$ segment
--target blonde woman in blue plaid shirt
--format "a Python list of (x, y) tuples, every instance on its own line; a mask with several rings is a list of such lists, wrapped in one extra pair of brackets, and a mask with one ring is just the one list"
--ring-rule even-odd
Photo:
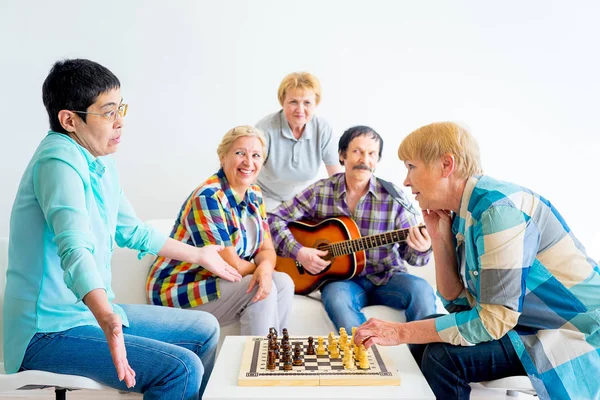
[(437, 292), (450, 314), (416, 322), (398, 324), (372, 319), (357, 330), (356, 341), (371, 344), (393, 345), (408, 343), (427, 380), (438, 398), (469, 398), (469, 383), (527, 374), (541, 399), (600, 399), (600, 268), (586, 255), (585, 250), (553, 205), (543, 197), (525, 188), (482, 175), (477, 143), (468, 131), (454, 123), (444, 122), (425, 126), (410, 134), (401, 144), (398, 153), (408, 170), (404, 184), (411, 188), (424, 212), (424, 219), (431, 238), (436, 265)]

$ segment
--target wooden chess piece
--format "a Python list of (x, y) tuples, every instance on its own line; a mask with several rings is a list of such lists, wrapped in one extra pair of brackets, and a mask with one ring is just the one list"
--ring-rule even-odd
[(314, 343), (313, 345), (314, 340), (312, 336), (309, 336), (308, 339), (308, 346), (306, 352), (307, 355), (315, 355), (315, 350)]
[(345, 356), (344, 367), (346, 369), (351, 370), (355, 370), (356, 368), (353, 351), (352, 352), (352, 347), (348, 347), (348, 349)]
[(269, 349), (271, 349), (272, 348), (275, 354), (276, 359), (278, 359), (280, 355), (279, 346), (277, 342), (273, 337), (269, 345)]
[(339, 340), (339, 344), (341, 348), (345, 347), (347, 343), (348, 337), (348, 336), (345, 332), (340, 336)]
[(294, 350), (293, 365), (296, 366), (301, 366), (303, 363), (301, 355), (301, 347), (300, 343), (296, 343)]
[(273, 337), (277, 338), (277, 329), (276, 331), (275, 327), (271, 327), (270, 329), (269, 327), (269, 335), (270, 333), (271, 337)]
[(292, 365), (292, 361), (291, 358), (284, 360), (283, 370), (284, 369), (286, 371), (292, 370), (293, 369)]
[(340, 352), (344, 354), (344, 358), (345, 358), (348, 352), (348, 343), (341, 343), (340, 346)]
[(333, 338), (330, 349), (330, 354), (331, 358), (339, 358), (340, 355), (338, 347), (337, 340)]
[(317, 355), (326, 355), (326, 349), (325, 351), (324, 341), (323, 337), (319, 336), (318, 339), (318, 345), (316, 351)]
[(369, 369), (370, 367), (368, 359), (368, 354), (366, 349), (365, 346), (361, 344), (360, 348), (359, 349), (359, 368), (365, 370)]
[(274, 350), (269, 350), (267, 360), (267, 369), (270, 370), (274, 370), (276, 367), (276, 359)]
[(332, 349), (337, 346), (337, 342), (335, 338), (335, 337), (330, 335), (330, 337), (328, 343), (328, 350), (330, 353), (334, 350)]

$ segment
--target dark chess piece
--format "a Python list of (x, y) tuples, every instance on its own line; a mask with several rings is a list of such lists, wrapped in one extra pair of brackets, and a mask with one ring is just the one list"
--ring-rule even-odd
[(283, 369), (287, 371), (292, 370), (292, 362), (291, 358), (284, 361)]
[(306, 353), (308, 355), (315, 355), (315, 348), (313, 342), (315, 341), (311, 335), (309, 338), (308, 336), (308, 345)]
[[(282, 352), (285, 358), (286, 356), (290, 355), (290, 360), (291, 358), (291, 348), (289, 344), (290, 343), (284, 343), (282, 347)], [(284, 357), (284, 361), (285, 359)]]
[(283, 328), (282, 332), (283, 338), (288, 339), (289, 339), (289, 336), (287, 328)]
[(301, 354), (301, 347), (300, 343), (296, 343), (294, 348), (293, 365), (296, 366), (300, 366), (304, 363), (303, 362)]
[(267, 369), (270, 370), (274, 370), (276, 367), (276, 362), (275, 351), (273, 350), (269, 350), (267, 360)]
[(273, 338), (269, 340), (268, 351), (273, 350), (275, 355), (276, 360), (278, 357), (279, 359), (279, 347), (275, 339)]

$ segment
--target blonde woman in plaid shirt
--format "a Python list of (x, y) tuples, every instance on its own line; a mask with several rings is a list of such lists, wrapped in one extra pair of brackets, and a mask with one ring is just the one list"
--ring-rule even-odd
[(436, 277), (438, 294), (450, 314), (422, 321), (400, 324), (371, 320), (357, 330), (356, 341), (371, 344), (395, 345), (407, 342), (437, 398), (468, 399), (470, 392), (470, 383), (528, 374), (540, 399), (600, 399), (600, 268), (586, 254), (583, 246), (575, 237), (560, 214), (548, 200), (526, 188), (483, 175), (476, 141), (466, 129), (454, 123), (444, 122), (425, 126), (410, 134), (401, 144), (398, 153), (408, 169), (405, 185), (411, 188), (424, 212), (425, 223), (431, 236), (436, 265)]
[(147, 297), (152, 304), (206, 311), (214, 315), (223, 326), (240, 318), (242, 335), (266, 335), (272, 326), (279, 330), (287, 325), (287, 320), (294, 292), (294, 286), (290, 277), (285, 273), (274, 271), (276, 257), (266, 219), (266, 212), (260, 188), (254, 183), (263, 165), (265, 156), (265, 140), (261, 130), (248, 126), (239, 126), (226, 133), (217, 150), (221, 168), (193, 191), (183, 204), (170, 236), (175, 239), (197, 247), (203, 247), (217, 244), (225, 248), (219, 254), (242, 275), (242, 282), (229, 282), (210, 272), (210, 266), (193, 264), (166, 257), (158, 257), (151, 268), (147, 282)]

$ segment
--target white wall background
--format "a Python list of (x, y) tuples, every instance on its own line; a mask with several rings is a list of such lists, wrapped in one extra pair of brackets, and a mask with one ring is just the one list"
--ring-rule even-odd
[(551, 199), (594, 258), (600, 258), (599, 173), (600, 128), (597, 119), (600, 106), (599, 1), (356, 1), (352, 0), (164, 1), (0, 0), (0, 114), (2, 118), (0, 201), (0, 236), (8, 235), (10, 212), (20, 177), (36, 146), (49, 128), (41, 99), (41, 85), (53, 62), (62, 58), (90, 58), (108, 67), (121, 79), (123, 99), (131, 105), (121, 146), (116, 155), (125, 191), (142, 219), (165, 217), (174, 219), (188, 192), (217, 169), (216, 147), (223, 134), (234, 125), (251, 124), (279, 108), (275, 92), (282, 77), (289, 72), (305, 70), (315, 73), (322, 81), (323, 97), (318, 113), (332, 123), (337, 135), (356, 123), (373, 126), (386, 140), (378, 174), (401, 185), (405, 170), (395, 154), (402, 138), (417, 127), (434, 121), (453, 120), (468, 124), (480, 143), (485, 171), (490, 175), (525, 185)]

